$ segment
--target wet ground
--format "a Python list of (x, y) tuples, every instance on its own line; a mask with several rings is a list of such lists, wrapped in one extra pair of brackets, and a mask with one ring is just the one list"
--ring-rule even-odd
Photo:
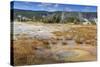
[[(14, 56), (16, 65), (20, 65), (21, 61), (19, 59), (23, 57), (24, 53), (26, 56), (27, 57), (28, 55), (32, 55), (31, 56), (27, 58), (27, 61), (27, 62), (21, 64), (21, 65), (26, 64), (42, 64), (49, 63), (66, 62), (83, 61), (92, 61), (96, 60), (96, 26), (89, 25), (85, 26), (79, 25), (75, 25), (59, 24), (29, 24), (17, 22), (15, 22), (14, 25), (14, 45), (14, 54), (17, 56)], [(35, 57), (33, 60), (32, 57)], [(21, 60), (25, 60), (25, 57), (24, 59)], [(86, 30), (89, 29), (89, 31)], [(89, 34), (92, 33), (92, 35)], [(31, 60), (31, 61), (28, 60), (32, 59)], [(81, 28), (82, 26), (82, 30)], [(91, 43), (92, 41), (92, 45)], [(22, 55), (20, 55), (21, 53)], [(75, 29), (76, 28), (78, 29)], [(84, 29), (85, 28), (87, 29)], [(81, 30), (78, 30), (79, 29)]]

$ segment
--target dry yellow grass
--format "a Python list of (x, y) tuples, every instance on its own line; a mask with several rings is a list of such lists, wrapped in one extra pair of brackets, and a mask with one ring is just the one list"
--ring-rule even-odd
[[(87, 62), (89, 60), (96, 60), (96, 39), (97, 41), (96, 37), (97, 33), (96, 35), (96, 26), (83, 26), (79, 27), (73, 27), (68, 31), (58, 31), (52, 32), (56, 37), (49, 40), (42, 40), (32, 39), (24, 36), (27, 36), (25, 35), (24, 35), (18, 38), (20, 39), (12, 41), (14, 42), (13, 46), (14, 52), (14, 65), (20, 65), (35, 64), (51, 63), (55, 63), (60, 62), (62, 61), (58, 61), (54, 59), (56, 58), (52, 58), (51, 50), (51, 48), (53, 48), (52, 52), (53, 50), (54, 52), (52, 53), (62, 50), (72, 50), (80, 53), (81, 54), (77, 57), (73, 57), (70, 61), (86, 61), (87, 58)], [(62, 46), (61, 44), (60, 47), (58, 42), (63, 40), (62, 38), (63, 36), (66, 41), (69, 40), (75, 40), (76, 44), (77, 45), (72, 48), (68, 47), (68, 43), (66, 42), (62, 42)], [(42, 51), (43, 48), (43, 52), (46, 54), (40, 57), (38, 57), (36, 53), (37, 53), (38, 50)], [(54, 45), (51, 47), (49, 41), (50, 42)], [(85, 46), (81, 46), (81, 44), (83, 44), (84, 42)], [(66, 59), (67, 61), (65, 62), (68, 62), (68, 58)], [(67, 28), (67, 27), (68, 26), (64, 27)], [(51, 54), (50, 56), (48, 55)]]

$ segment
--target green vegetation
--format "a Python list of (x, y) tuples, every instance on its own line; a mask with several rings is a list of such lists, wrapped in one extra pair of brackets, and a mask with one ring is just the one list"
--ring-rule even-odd
[[(97, 13), (95, 12), (67, 12), (57, 11), (53, 12), (43, 11), (33, 11), (25, 10), (13, 9), (15, 10), (10, 10), (14, 12), (14, 17), (13, 15), (14, 18), (10, 20), (25, 22), (31, 21), (32, 22), (36, 22), (51, 23), (69, 23), (80, 24), (80, 22), (84, 22), (84, 19), (90, 20), (88, 21), (92, 23), (90, 24), (96, 24), (94, 20), (93, 21), (94, 17), (96, 20), (97, 16)], [(78, 15), (81, 14), (82, 16), (82, 18)], [(62, 14), (64, 14), (63, 17), (62, 19)]]

